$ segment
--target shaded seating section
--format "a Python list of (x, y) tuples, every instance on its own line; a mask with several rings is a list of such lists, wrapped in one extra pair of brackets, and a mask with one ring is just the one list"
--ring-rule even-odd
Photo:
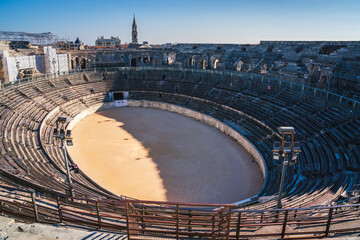
[[(347, 109), (326, 102), (296, 88), (294, 90), (255, 81), (250, 84), (241, 83), (241, 79), (237, 79), (236, 83), (238, 90), (234, 90), (234, 86), (222, 82), (226, 77), (220, 76), (216, 77), (207, 75), (190, 77), (191, 73), (179, 71), (178, 75), (161, 72), (152, 72), (151, 78), (143, 78), (150, 73), (130, 72), (123, 73), (127, 78), (118, 78), (122, 83), (118, 90), (130, 90), (130, 99), (136, 99), (166, 102), (190, 108), (214, 117), (228, 124), (241, 133), (256, 146), (263, 156), (270, 171), (271, 179), (260, 194), (265, 196), (274, 194), (278, 191), (279, 173), (279, 165), (272, 160), (272, 145), (276, 138), (274, 132), (278, 126), (289, 125), (295, 127), (297, 139), (301, 142), (302, 152), (297, 166), (289, 170), (285, 189), (290, 199), (304, 195), (304, 200), (301, 204), (297, 201), (288, 201), (289, 206), (306, 205), (317, 199), (319, 204), (328, 202), (341, 195), (337, 190), (348, 184), (349, 178), (344, 171), (358, 171), (359, 158), (357, 153), (359, 149), (358, 131), (360, 126), (358, 116)], [(269, 127), (272, 131), (252, 119), (253, 117)], [(330, 198), (330, 193), (336, 193)], [(270, 203), (274, 207), (274, 202)]]

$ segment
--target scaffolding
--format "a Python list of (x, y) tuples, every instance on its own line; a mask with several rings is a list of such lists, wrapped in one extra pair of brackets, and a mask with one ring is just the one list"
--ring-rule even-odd
[(57, 35), (53, 35), (51, 32), (43, 33), (32, 33), (18, 32), (14, 32), (0, 31), (0, 41), (24, 41), (28, 42), (33, 45), (50, 45), (55, 43), (59, 41), (59, 37)]

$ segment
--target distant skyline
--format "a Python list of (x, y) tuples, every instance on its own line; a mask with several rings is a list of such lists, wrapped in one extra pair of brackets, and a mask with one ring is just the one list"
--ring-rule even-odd
[(354, 0), (226, 0), (181, 0), (177, 1), (165, 0), (105, 0), (101, 1), (87, 0), (56, 0), (52, 1), (38, 0), (29, 1), (21, 0), (0, 0), (0, 31), (43, 32), (50, 32), (61, 37), (73, 41), (78, 37), (86, 44), (94, 45), (98, 35), (107, 38), (118, 35), (122, 42), (131, 42), (131, 26), (133, 17), (135, 13), (138, 30), (139, 42), (147, 41), (151, 44), (176, 43), (258, 43), (262, 40), (295, 40), (356, 41), (360, 41), (360, 0)]

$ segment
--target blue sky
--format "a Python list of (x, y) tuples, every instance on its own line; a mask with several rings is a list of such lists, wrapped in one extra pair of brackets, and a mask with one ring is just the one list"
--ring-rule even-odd
[(61, 0), (35, 0), (31, 1), (19, 0), (0, 0), (0, 31), (50, 32), (73, 41), (77, 36), (87, 44), (93, 44), (98, 36), (119, 36), (123, 43), (131, 41), (131, 27), (133, 14), (135, 13), (138, 26), (139, 41), (148, 41), (152, 43), (180, 42), (225, 43), (257, 43), (261, 40), (360, 40), (360, 0), (226, 0), (96, 0)]

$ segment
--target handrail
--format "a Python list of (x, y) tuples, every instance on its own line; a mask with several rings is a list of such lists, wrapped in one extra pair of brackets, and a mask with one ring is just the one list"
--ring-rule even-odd
[[(267, 237), (303, 236), (312, 237), (329, 236), (330, 233), (349, 233), (360, 230), (360, 226), (348, 226), (347, 221), (360, 221), (360, 204), (339, 205), (335, 206), (301, 208), (281, 209), (266, 209), (248, 210), (236, 209), (237, 205), (229, 204), (223, 204), (221, 209), (203, 208), (215, 204), (174, 203), (170, 202), (130, 200), (126, 199), (108, 201), (104, 200), (93, 200), (68, 196), (60, 194), (56, 196), (47, 194), (40, 194), (38, 198), (34, 191), (26, 191), (5, 185), (0, 185), (0, 211), (10, 216), (23, 217), (24, 221), (33, 221), (49, 223), (68, 223), (79, 226), (95, 227), (115, 231), (126, 231), (130, 240), (132, 236), (143, 235), (155, 237), (182, 238), (204, 237), (214, 239), (231, 239)], [(254, 231), (254, 227), (259, 228), (269, 228), (268, 230), (250, 233), (247, 231)], [(290, 228), (289, 225), (296, 225), (296, 228)], [(336, 223), (336, 228), (330, 227)], [(188, 208), (189, 204), (195, 208)], [(283, 226), (275, 229), (274, 226)], [(11, 194), (6, 193), (11, 190)]]

